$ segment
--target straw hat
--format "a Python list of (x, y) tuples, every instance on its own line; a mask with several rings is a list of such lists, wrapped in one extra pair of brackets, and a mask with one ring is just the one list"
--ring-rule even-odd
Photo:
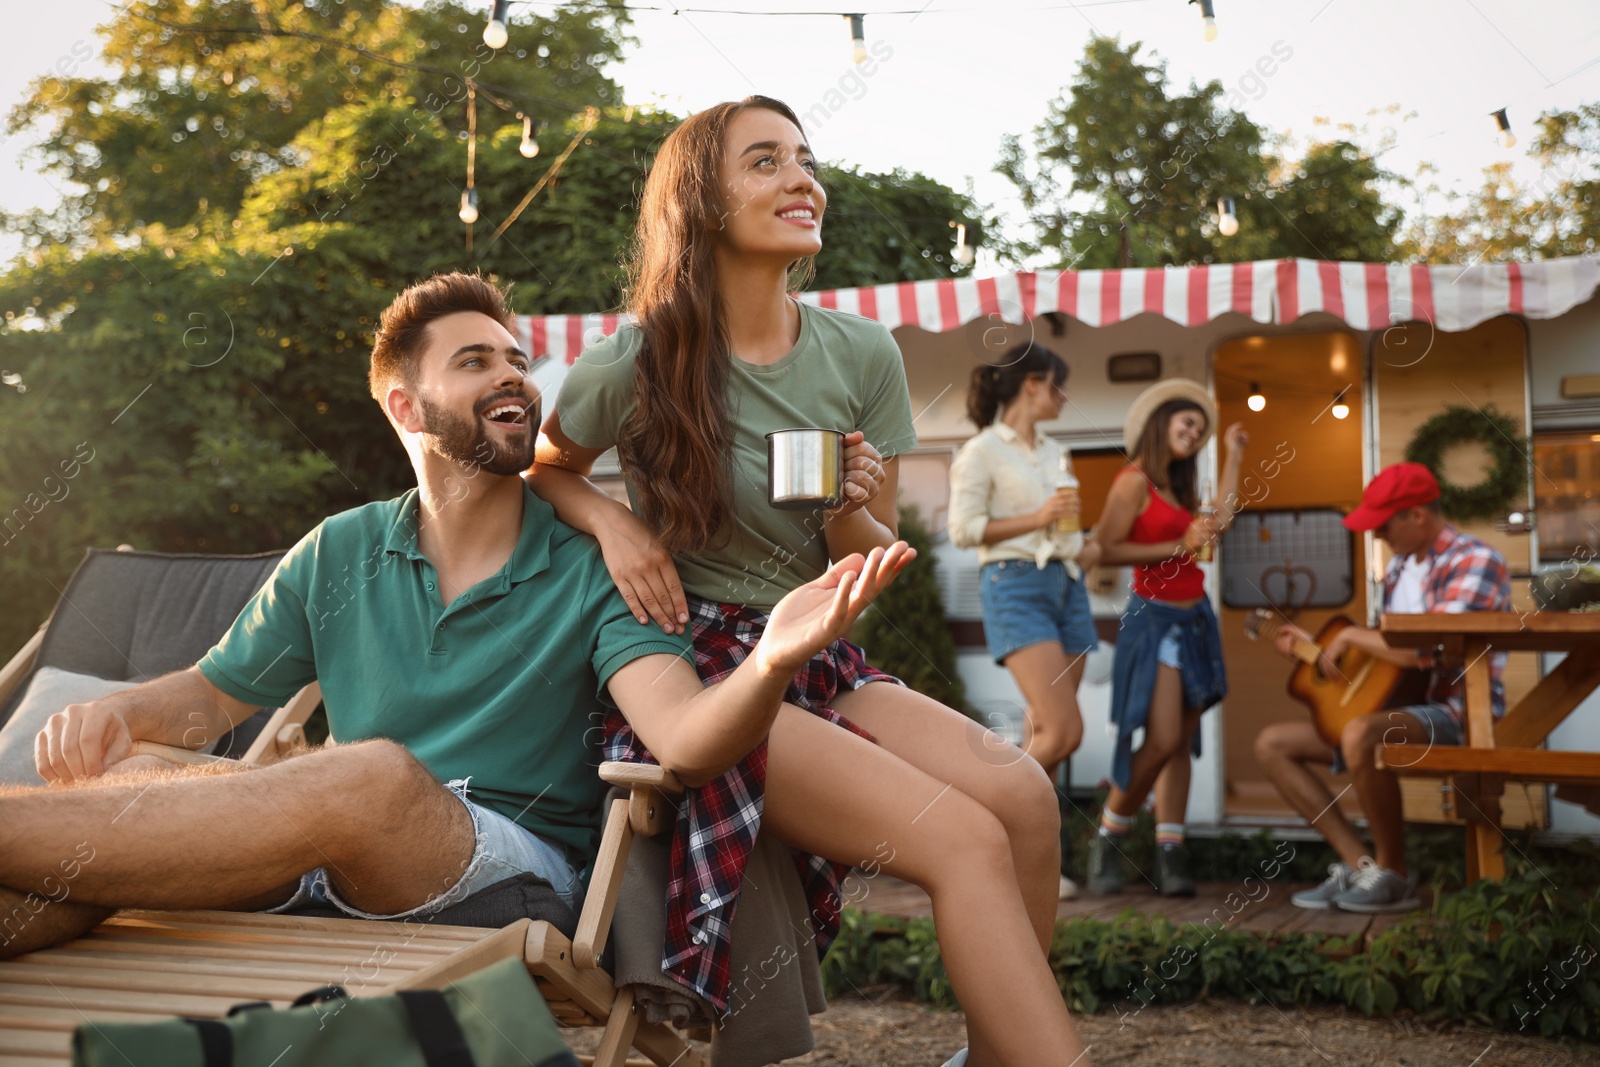
[(1196, 447), (1197, 451), (1206, 444), (1216, 427), (1218, 416), (1215, 402), (1201, 383), (1189, 379), (1175, 378), (1160, 381), (1148, 388), (1133, 401), (1124, 423), (1124, 447), (1131, 453), (1136, 447), (1152, 414), (1166, 402), (1178, 399), (1194, 401), (1202, 410), (1206, 419), (1206, 428)]

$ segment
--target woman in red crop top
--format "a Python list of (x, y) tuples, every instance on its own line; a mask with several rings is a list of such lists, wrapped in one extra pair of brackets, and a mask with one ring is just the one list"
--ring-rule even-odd
[[(1231, 524), (1243, 450), (1249, 441), (1241, 422), (1229, 426), (1223, 437), (1220, 504), (1213, 516), (1198, 519), (1197, 458), (1216, 422), (1216, 406), (1199, 382), (1171, 380), (1158, 383), (1133, 403), (1125, 430), (1131, 461), (1114, 482), (1095, 534), (1105, 563), (1135, 565), (1133, 594), (1120, 627), (1113, 670), (1112, 720), (1118, 731), (1109, 792), (1090, 857), (1088, 881), (1090, 893), (1115, 893), (1121, 889), (1122, 838), (1150, 791), (1155, 790), (1158, 889), (1165, 895), (1194, 895), (1183, 837), (1193, 754), (1197, 754), (1200, 716), (1226, 692), (1218, 626), (1204, 589), (1204, 575), (1194, 557)], [(1131, 751), (1131, 734), (1143, 726), (1142, 747)]]

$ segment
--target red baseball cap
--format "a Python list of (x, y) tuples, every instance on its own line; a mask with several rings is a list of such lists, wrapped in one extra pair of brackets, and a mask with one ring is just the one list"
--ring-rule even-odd
[(1385, 468), (1376, 475), (1363, 492), (1360, 505), (1343, 519), (1343, 524), (1352, 531), (1363, 532), (1377, 529), (1399, 511), (1432, 503), (1440, 498), (1440, 487), (1432, 472), (1424, 465), (1412, 462), (1402, 462)]

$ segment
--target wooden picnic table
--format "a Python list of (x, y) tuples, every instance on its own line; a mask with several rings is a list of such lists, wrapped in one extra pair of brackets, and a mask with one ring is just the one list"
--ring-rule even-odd
[[(1600, 613), (1467, 612), (1383, 615), (1379, 626), (1387, 643), (1396, 648), (1436, 649), (1465, 673), (1465, 745), (1431, 747), (1419, 755), (1414, 745), (1383, 745), (1379, 752), (1380, 764), (1398, 773), (1450, 778), (1467, 828), (1467, 882), (1504, 877), (1503, 835), (1499, 825), (1501, 792), (1507, 780), (1591, 784), (1600, 783), (1600, 753), (1550, 751), (1537, 747), (1600, 683)], [(1566, 652), (1566, 658), (1497, 722), (1492, 715), (1490, 653), (1511, 651)]]

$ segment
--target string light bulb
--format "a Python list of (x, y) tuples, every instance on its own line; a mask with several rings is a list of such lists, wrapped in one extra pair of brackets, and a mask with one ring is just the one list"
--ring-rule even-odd
[(519, 147), (519, 152), (523, 157), (531, 159), (539, 154), (540, 148), (537, 140), (535, 139), (533, 121), (529, 116), (523, 115), (524, 126), (522, 138)]
[(847, 15), (851, 25), (852, 49), (852, 59), (855, 64), (859, 65), (865, 62), (868, 57), (864, 31), (864, 14), (857, 13)]
[(1511, 129), (1506, 108), (1501, 108), (1492, 113), (1498, 133), (1499, 142), (1502, 147), (1508, 149), (1515, 147), (1517, 140)]
[(1213, 0), (1188, 0), (1192, 4), (1197, 4), (1201, 8), (1203, 28), (1203, 39), (1207, 42), (1214, 41), (1218, 35)]
[(458, 216), (461, 222), (470, 225), (476, 222), (479, 218), (478, 201), (477, 193), (475, 188), (470, 188), (463, 191)]
[(1265, 409), (1266, 403), (1266, 398), (1262, 393), (1259, 384), (1255, 382), (1251, 382), (1249, 387), (1250, 391), (1247, 401), (1248, 408), (1253, 412), (1259, 412)]
[(1350, 408), (1343, 398), (1346, 390), (1341, 390), (1335, 397), (1330, 410), (1334, 418), (1341, 420), (1346, 419), (1350, 413)]
[(952, 254), (954, 261), (959, 264), (965, 266), (971, 265), (975, 259), (975, 251), (966, 241), (966, 227), (964, 223), (953, 222), (950, 224), (956, 228), (956, 244)]
[(1238, 233), (1239, 223), (1235, 213), (1234, 199), (1230, 197), (1223, 197), (1218, 200), (1218, 229), (1220, 234), (1225, 237), (1231, 237)]
[(492, 49), (498, 50), (505, 47), (508, 42), (509, 37), (507, 24), (510, 0), (494, 0), (492, 15), (483, 33), (482, 39), (486, 45)]

